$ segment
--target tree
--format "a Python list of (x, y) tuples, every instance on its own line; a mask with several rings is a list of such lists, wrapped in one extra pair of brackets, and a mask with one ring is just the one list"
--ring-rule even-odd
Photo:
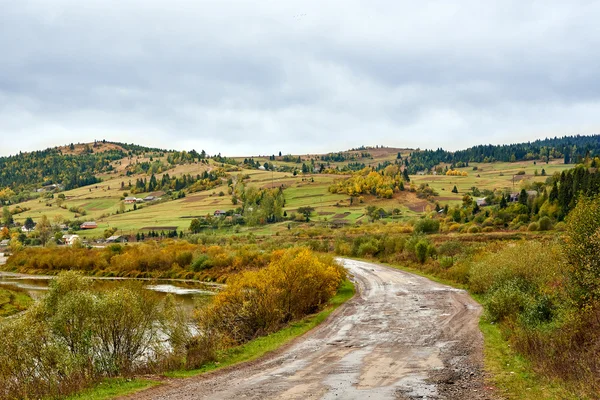
[(3, 208), (2, 219), (2, 223), (6, 226), (8, 227), (12, 225), (13, 223), (13, 218), (12, 214), (7, 206), (4, 206)]
[(452, 190), (452, 193), (458, 193), (458, 190), (456, 185), (455, 185)]
[(403, 181), (410, 182), (410, 179), (408, 173), (408, 169), (406, 168), (405, 167), (402, 173), (403, 177)]
[(506, 208), (507, 204), (506, 203), (506, 197), (503, 196), (505, 195), (501, 195), (500, 198), (500, 208)]
[(27, 217), (24, 223), (24, 225), (27, 230), (31, 230), (35, 227), (35, 223), (31, 217)]
[(581, 305), (591, 304), (600, 300), (600, 196), (596, 194), (594, 198), (580, 197), (575, 207), (568, 216), (565, 242), (564, 247), (567, 260), (569, 264), (569, 274), (574, 288), (573, 293), (577, 302)]
[(480, 208), (477, 202), (475, 201), (473, 201), (472, 204), (473, 205), (472, 214), (475, 215), (480, 211)]
[(314, 212), (314, 208), (310, 206), (306, 206), (302, 207), (299, 207), (297, 211), (306, 217), (306, 221), (309, 221), (310, 215)]
[(518, 201), (520, 204), (527, 205), (528, 195), (525, 189), (522, 189), (519, 195)]
[(471, 195), (465, 194), (462, 199), (462, 204), (464, 208), (466, 208), (472, 205), (473, 201), (472, 197), (470, 196)]
[(201, 231), (202, 227), (202, 225), (199, 219), (192, 219), (189, 230), (193, 233), (197, 233)]
[(45, 246), (48, 241), (48, 240), (52, 234), (52, 228), (49, 220), (47, 216), (43, 214), (35, 228), (38, 233), (43, 246)]

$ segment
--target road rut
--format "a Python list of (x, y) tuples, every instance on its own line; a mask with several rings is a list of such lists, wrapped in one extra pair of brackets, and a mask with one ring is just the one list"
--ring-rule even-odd
[(326, 399), (495, 399), (493, 392), (484, 385), (482, 339), (477, 323), (482, 309), (466, 292), (433, 282), (425, 278), (377, 264), (345, 259), (338, 259), (348, 270), (357, 286), (357, 295), (340, 308), (323, 324), (284, 348), (260, 360), (194, 378), (168, 381), (165, 385), (126, 397), (128, 399)]

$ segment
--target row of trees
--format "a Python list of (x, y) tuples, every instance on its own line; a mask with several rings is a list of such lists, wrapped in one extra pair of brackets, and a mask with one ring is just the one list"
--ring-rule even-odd
[(404, 183), (409, 181), (408, 175), (406, 169), (402, 170), (400, 166), (395, 164), (387, 165), (382, 171), (378, 172), (371, 168), (366, 168), (355, 173), (349, 178), (339, 180), (328, 188), (331, 193), (345, 194), (351, 196), (357, 196), (363, 194), (369, 194), (384, 198), (391, 198), (396, 191), (404, 190)]
[(178, 177), (172, 177), (167, 173), (163, 174), (158, 180), (154, 174), (150, 175), (150, 179), (144, 178), (137, 178), (134, 185), (130, 180), (127, 186), (124, 181), (121, 184), (121, 189), (124, 190), (126, 189), (131, 190), (131, 193), (140, 193), (151, 192), (161, 190), (167, 192), (172, 190), (179, 191), (186, 189), (190, 192), (195, 192), (209, 189), (221, 184), (221, 178), (228, 176), (223, 168), (216, 168), (210, 171), (205, 171), (201, 174), (194, 175), (188, 174), (183, 174)]

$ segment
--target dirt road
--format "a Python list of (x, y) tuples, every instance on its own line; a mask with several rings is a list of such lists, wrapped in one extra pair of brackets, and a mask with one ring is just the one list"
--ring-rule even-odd
[(285, 348), (259, 361), (195, 378), (171, 381), (165, 385), (128, 397), (132, 399), (362, 399), (492, 399), (494, 394), (484, 387), (482, 368), (482, 338), (477, 326), (481, 308), (463, 291), (451, 288), (414, 275), (376, 264), (340, 259), (353, 276), (359, 293), (339, 309), (323, 324)]

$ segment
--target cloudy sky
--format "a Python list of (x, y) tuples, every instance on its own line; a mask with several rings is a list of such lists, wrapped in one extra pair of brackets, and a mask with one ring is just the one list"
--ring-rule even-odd
[(334, 151), (364, 145), (456, 149), (483, 143), (504, 143), (577, 133), (600, 132), (600, 1), (503, 1), (297, 0), (169, 0), (0, 0), (0, 156), (67, 143), (104, 139), (166, 148), (206, 150), (210, 154), (237, 155)]

